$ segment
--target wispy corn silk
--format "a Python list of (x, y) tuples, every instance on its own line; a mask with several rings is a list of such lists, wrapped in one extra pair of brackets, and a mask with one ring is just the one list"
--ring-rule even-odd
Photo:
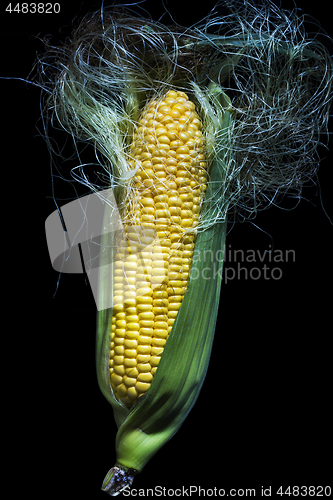
[[(45, 122), (58, 123), (73, 136), (74, 141), (93, 144), (96, 151), (96, 165), (79, 165), (71, 171), (72, 177), (94, 192), (110, 187), (114, 187), (119, 208), (126, 207), (131, 201), (134, 172), (130, 147), (141, 111), (151, 99), (161, 99), (168, 89), (184, 91), (194, 103), (202, 121), (210, 162), (217, 158), (220, 165), (222, 182), (214, 187), (214, 210), (200, 220), (199, 229), (225, 220), (228, 214), (252, 218), (258, 210), (280, 202), (285, 194), (300, 198), (303, 185), (313, 177), (319, 165), (317, 147), (325, 142), (331, 99), (332, 61), (328, 51), (322, 43), (306, 34), (304, 16), (297, 10), (283, 11), (268, 1), (257, 4), (231, 0), (222, 2), (200, 23), (189, 28), (176, 25), (167, 26), (155, 21), (138, 17), (130, 11), (108, 9), (86, 16), (72, 36), (71, 41), (60, 48), (50, 48), (40, 62), (39, 74), (46, 92), (44, 104)], [(225, 110), (231, 111), (232, 120), (228, 128), (222, 127)], [(218, 14), (221, 7), (228, 8), (229, 15)]]

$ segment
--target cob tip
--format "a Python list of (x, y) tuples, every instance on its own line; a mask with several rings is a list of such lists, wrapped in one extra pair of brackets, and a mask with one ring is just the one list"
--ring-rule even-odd
[(123, 467), (115, 466), (109, 470), (103, 482), (101, 489), (107, 493), (111, 496), (115, 496), (122, 492), (125, 488), (131, 486), (135, 475), (137, 471), (133, 469), (128, 469)]

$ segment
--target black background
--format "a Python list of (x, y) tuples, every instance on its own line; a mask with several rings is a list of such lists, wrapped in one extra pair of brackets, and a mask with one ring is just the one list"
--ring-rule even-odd
[[(329, 444), (329, 347), (331, 335), (332, 263), (331, 255), (333, 228), (324, 212), (319, 195), (319, 186), (325, 211), (333, 218), (332, 193), (332, 152), (321, 149), (323, 159), (317, 185), (304, 190), (304, 198), (294, 211), (272, 208), (259, 214), (254, 221), (236, 225), (227, 237), (227, 248), (264, 251), (272, 248), (284, 252), (291, 249), (295, 251), (295, 261), (269, 265), (282, 267), (282, 279), (235, 279), (223, 284), (214, 347), (206, 380), (197, 403), (176, 436), (162, 449), (135, 479), (134, 488), (152, 488), (157, 485), (167, 488), (195, 485), (208, 488), (257, 488), (258, 497), (261, 486), (322, 485), (329, 483), (329, 461), (327, 455)], [(111, 408), (99, 391), (95, 373), (95, 324), (96, 308), (90, 288), (83, 275), (62, 275), (58, 285), (58, 275), (51, 267), (44, 232), (44, 221), (55, 208), (52, 196), (49, 155), (44, 141), (39, 134), (39, 89), (20, 80), (0, 80), (3, 110), (3, 173), (2, 182), (4, 198), (5, 252), (11, 276), (8, 296), (15, 307), (9, 337), (13, 340), (11, 370), (17, 407), (12, 415), (21, 419), (19, 444), (12, 445), (24, 454), (14, 453), (11, 464), (13, 469), (22, 466), (22, 461), (31, 468), (30, 477), (34, 490), (61, 494), (69, 498), (106, 498), (100, 487), (105, 474), (115, 461), (114, 443), (116, 431)], [(60, 1), (60, 14), (8, 14), (1, 6), (2, 76), (27, 79), (37, 54), (44, 50), (40, 39), (51, 33), (55, 45), (70, 34), (73, 20), (100, 6), (99, 2)], [(165, 4), (179, 24), (190, 25), (204, 17), (216, 2), (208, 1), (199, 3), (170, 1)], [(305, 3), (300, 0), (297, 6), (319, 19), (323, 28), (333, 35), (326, 2)], [(163, 11), (162, 2), (146, 1), (144, 6), (157, 20)], [(57, 194), (64, 198), (73, 196), (73, 190), (65, 183)], [(262, 264), (243, 264), (250, 270)], [(238, 266), (236, 262), (226, 262), (226, 268)], [(289, 9), (291, 2), (283, 1), (282, 5)]]

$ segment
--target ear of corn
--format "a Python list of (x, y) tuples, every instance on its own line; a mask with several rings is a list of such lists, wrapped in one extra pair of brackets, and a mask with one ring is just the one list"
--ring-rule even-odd
[[(143, 393), (143, 397), (136, 397), (134, 403), (130, 405), (125, 394), (124, 399), (117, 392), (118, 384), (113, 385), (110, 375), (109, 361), (113, 354), (110, 342), (110, 336), (117, 306), (112, 310), (100, 311), (98, 321), (97, 363), (99, 383), (102, 390), (114, 408), (115, 418), (119, 428), (116, 439), (117, 459), (116, 466), (111, 469), (104, 480), (103, 489), (111, 494), (115, 494), (131, 482), (135, 473), (140, 471), (151, 458), (175, 433), (181, 425), (197, 399), (207, 371), (216, 322), (222, 275), (223, 258), (206, 260), (198, 258), (191, 263), (191, 273), (186, 292), (182, 296), (182, 304), (173, 321), (158, 365), (148, 390)], [(208, 249), (213, 256), (223, 253), (226, 231), (226, 222), (196, 233), (195, 250), (197, 256)], [(214, 214), (214, 189), (222, 183), (224, 173), (220, 163), (221, 158), (215, 160), (211, 167), (203, 209), (207, 217)], [(111, 277), (101, 276), (101, 293), (107, 293), (106, 289), (115, 296), (114, 283), (103, 286), (104, 280)], [(230, 122), (230, 113), (226, 110), (222, 125), (227, 129)], [(177, 244), (187, 234), (180, 232), (177, 236)], [(161, 285), (166, 289), (170, 288), (167, 282)], [(224, 102), (229, 104), (229, 100), (223, 95)], [(117, 257), (113, 266), (117, 269)], [(175, 228), (182, 226), (174, 224)], [(146, 296), (152, 296), (150, 291)], [(122, 305), (126, 307), (125, 300)]]
[[(206, 188), (207, 176), (201, 122), (193, 104), (185, 93), (169, 90), (161, 101), (151, 101), (141, 116), (130, 152), (133, 168), (138, 168), (133, 180), (134, 186), (130, 208), (123, 216), (126, 234), (118, 249), (114, 266), (114, 301), (110, 350), (110, 381), (116, 398), (129, 408), (148, 391), (159, 364), (167, 340), (187, 289), (195, 243), (197, 225)], [(140, 238), (133, 232), (133, 223), (144, 229), (156, 230), (157, 242), (149, 249), (140, 246)]]

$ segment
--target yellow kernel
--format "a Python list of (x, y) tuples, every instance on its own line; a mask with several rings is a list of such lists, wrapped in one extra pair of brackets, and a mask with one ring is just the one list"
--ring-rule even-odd
[[(171, 130), (173, 129), (167, 126), (167, 135), (171, 142), (177, 139), (177, 131), (175, 130)], [(171, 117), (170, 118), (171, 120)]]
[(151, 350), (151, 345), (145, 345), (139, 344), (137, 347), (137, 353), (140, 354), (146, 354), (144, 355), (150, 354)]
[(151, 384), (143, 382), (137, 382), (135, 387), (138, 393), (143, 393), (147, 391), (150, 387)]
[[(179, 139), (184, 143), (188, 143), (186, 142), (188, 141), (190, 136), (189, 135), (189, 134), (183, 131), (178, 134)], [(186, 147), (185, 145), (184, 147)]]
[(161, 122), (163, 122), (164, 123), (167, 117), (165, 117), (165, 115), (159, 112), (158, 111), (155, 115), (155, 117), (156, 121)]
[(127, 339), (125, 339), (124, 342), (124, 347), (128, 349), (136, 349), (137, 347), (137, 340)]
[(151, 365), (148, 363), (141, 363), (137, 365), (137, 370), (140, 372), (150, 372), (151, 368)]
[(164, 148), (160, 147), (162, 146), (160, 144), (159, 147), (158, 147), (153, 150), (152, 157), (152, 161), (153, 165), (158, 164), (156, 163), (161, 163), (161, 159), (165, 159), (167, 155), (167, 153)]
[(151, 159), (145, 159), (145, 160), (141, 162), (141, 165), (144, 170), (145, 171), (141, 172), (139, 173), (141, 174), (149, 172), (150, 173), (152, 171), (153, 165), (151, 161)]
[(127, 391), (127, 397), (132, 400), (136, 400), (138, 396), (138, 394), (135, 388), (136, 387), (129, 387)]
[(168, 308), (168, 303), (163, 307), (153, 307), (153, 313), (156, 315), (163, 315), (167, 314)]
[(173, 197), (169, 197), (168, 202), (168, 204), (169, 206), (180, 207), (182, 206), (183, 202), (181, 198), (182, 197), (175, 196), (171, 196)]
[(135, 367), (131, 368), (126, 368), (125, 371), (126, 375), (131, 378), (136, 378), (138, 376), (139, 372), (137, 368)]
[[(169, 239), (161, 239), (159, 242), (159, 243), (162, 248), (165, 247), (170, 247), (171, 245), (171, 241), (170, 243)], [(162, 250), (163, 252), (163, 249)]]
[(143, 304), (139, 304), (138, 302), (137, 308), (138, 312), (145, 312), (152, 311), (152, 305), (150, 304), (145, 303)]
[(154, 367), (158, 366), (159, 363), (161, 358), (159, 357), (161, 356), (151, 356), (150, 361), (150, 363), (153, 368), (154, 365)]
[(122, 355), (116, 355), (113, 357), (114, 363), (115, 364), (122, 364), (124, 360), (124, 356)]
[(151, 133), (150, 134), (149, 128), (144, 134), (144, 139), (145, 143), (152, 144), (156, 144), (157, 141), (155, 136)]
[[(179, 216), (173, 216), (172, 219), (173, 224), (176, 225), (181, 223), (181, 217)], [(179, 232), (179, 229), (176, 230), (176, 231), (172, 231), (175, 232)]]
[[(138, 338), (138, 343), (141, 344), (146, 345), (150, 345), (152, 342), (152, 337), (150, 336), (140, 335)], [(125, 349), (125, 353), (126, 355), (126, 351)]]
[(164, 338), (155, 338), (157, 337), (153, 338), (152, 346), (160, 347), (164, 347), (166, 343), (166, 339)]
[(162, 163), (156, 163), (154, 166), (154, 170), (156, 173), (160, 172), (164, 172), (165, 174), (165, 165)]
[(130, 330), (139, 331), (140, 326), (139, 323), (127, 323), (127, 330)]
[(162, 354), (164, 349), (161, 347), (152, 347), (151, 350), (151, 354), (154, 356), (158, 356)]
[(196, 127), (200, 130), (202, 128), (202, 124), (200, 120), (198, 118), (194, 118), (191, 123), (191, 125), (197, 126)]
[[(142, 222), (153, 222), (155, 219), (155, 215), (153, 214), (143, 214), (141, 218)], [(133, 267), (134, 271), (136, 268), (137, 267)], [(136, 264), (133, 265), (136, 266)]]
[(125, 349), (125, 357), (131, 358), (135, 358), (137, 354), (137, 353), (136, 349)]
[(175, 256), (171, 256), (170, 258), (169, 265), (182, 265), (184, 260), (182, 257), (182, 254), (179, 254), (181, 255), (177, 257)]
[(154, 180), (152, 179), (145, 179), (147, 180), (143, 180), (142, 184), (147, 190), (151, 189), (154, 185)]
[(123, 301), (122, 299), (121, 304), (119, 301), (118, 304), (113, 304), (113, 309), (114, 313), (119, 312), (117, 311), (122, 311), (124, 310), (124, 306)]
[(167, 339), (168, 335), (167, 328), (168, 324), (166, 327), (166, 329), (154, 329), (154, 337), (156, 337), (162, 339)]
[(139, 354), (138, 353), (137, 358), (138, 363), (148, 363), (150, 360), (150, 356), (151, 358), (150, 354), (147, 355), (143, 354)]
[(125, 376), (123, 380), (124, 384), (128, 387), (132, 387), (135, 386), (136, 382), (136, 378), (129, 377)]
[(170, 216), (179, 216), (181, 211), (182, 210), (178, 207), (174, 207), (170, 206), (169, 208), (169, 212)]
[(150, 180), (154, 178), (154, 169), (153, 171), (152, 166), (151, 164), (151, 168), (147, 168), (144, 170), (142, 170), (138, 171), (138, 175), (140, 175), (140, 180)]
[(122, 383), (123, 379), (123, 377), (114, 373), (112, 373), (111, 376), (111, 383), (113, 383), (113, 385), (118, 385)]
[(176, 117), (172, 115), (173, 110), (174, 111), (177, 111), (179, 115), (179, 116), (184, 114), (187, 109), (186, 108), (183, 103), (177, 103), (173, 105), (171, 109), (170, 116)]
[(167, 130), (163, 127), (157, 127), (155, 131), (156, 136), (158, 137), (164, 135), (168, 134), (167, 133)]
[[(154, 318), (154, 314), (151, 312), (143, 312), (139, 314), (140, 321), (141, 320), (153, 320)], [(156, 291), (155, 293), (154, 291), (154, 297), (155, 295)]]
[(176, 150), (182, 146), (183, 146), (183, 142), (180, 140), (175, 140), (170, 142), (170, 148), (174, 149)]
[(155, 317), (155, 322), (167, 322), (167, 308), (162, 308), (166, 310), (165, 311), (157, 313)]
[(127, 368), (132, 368), (136, 366), (137, 365), (137, 361), (136, 358), (125, 358), (123, 363), (126, 369)]
[(169, 271), (172, 272), (180, 272), (182, 268), (182, 264), (178, 265), (180, 264), (171, 264), (169, 267)]
[(172, 166), (173, 167), (177, 166), (178, 161), (177, 160), (176, 158), (169, 157), (163, 160), (165, 165), (168, 167)]
[(147, 336), (152, 336), (153, 334), (153, 328), (140, 328), (139, 333), (140, 335)]
[(170, 280), (169, 283), (169, 287), (172, 289), (178, 288), (182, 288), (184, 285), (183, 281), (179, 280)]
[(168, 293), (164, 290), (154, 290), (153, 295), (153, 299), (157, 299), (168, 298)]
[(165, 189), (170, 190), (168, 191), (177, 190), (177, 186), (175, 182), (174, 181), (169, 179), (170, 180), (166, 180), (164, 184), (165, 185)]
[(144, 214), (153, 215), (155, 214), (155, 210), (154, 207), (148, 206), (144, 207), (142, 207), (142, 212), (143, 216)]
[(140, 200), (142, 205), (146, 207), (147, 206), (154, 206), (154, 200), (152, 198), (146, 197), (144, 197)]
[(170, 115), (170, 107), (165, 105), (161, 105), (163, 106), (159, 106), (158, 111), (164, 115)]
[[(126, 328), (126, 321), (124, 320), (117, 320), (116, 322), (116, 326), (120, 328)], [(117, 334), (117, 329), (116, 332)]]
[(175, 179), (176, 184), (180, 187), (190, 186), (190, 179), (186, 177), (177, 177), (177, 179)]
[(151, 296), (153, 294), (153, 290), (149, 287), (144, 287), (146, 288), (138, 288), (136, 292), (138, 296), (137, 298), (137, 302), (140, 303), (148, 303), (150, 298), (151, 297), (147, 297), (147, 295)]
[(189, 151), (190, 152), (188, 147), (186, 146), (182, 146), (178, 147), (176, 151), (177, 153), (177, 155), (189, 155)]
[(117, 393), (119, 397), (123, 397), (127, 395), (127, 388), (123, 383), (119, 385), (118, 384), (116, 391), (117, 389)]
[(179, 119), (181, 116), (181, 114), (178, 109), (171, 109), (171, 111), (169, 107), (169, 112), (165, 114), (171, 115), (169, 116), (173, 119)]
[(193, 224), (193, 219), (182, 219), (181, 223), (182, 227), (191, 227)]
[[(152, 328), (154, 323), (153, 320), (141, 320), (140, 323), (140, 328)], [(154, 311), (154, 306), (153, 309), (153, 314), (154, 312), (153, 316), (155, 314)]]
[(156, 322), (155, 320), (154, 327), (156, 329), (167, 329), (167, 325), (168, 326), (166, 322)]
[(152, 156), (150, 152), (142, 152), (141, 155), (141, 159), (142, 161), (145, 160), (151, 159), (151, 155)]
[(128, 330), (126, 333), (126, 335), (127, 339), (132, 340), (136, 340), (139, 335), (139, 331), (137, 330)]
[(124, 354), (124, 346), (122, 345), (116, 345), (114, 349), (114, 353), (115, 355), (119, 355), (120, 356)]
[(178, 311), (181, 305), (181, 303), (169, 303), (168, 310), (171, 311)]
[(114, 337), (114, 344), (117, 345), (122, 345), (124, 341), (124, 336), (120, 337)]
[(174, 90), (169, 90), (166, 95), (167, 98), (172, 99), (170, 98), (176, 99), (178, 96), (178, 92)]
[(116, 365), (118, 364), (114, 365), (114, 373), (118, 374), (116, 375), (124, 376), (125, 374), (125, 367), (122, 365)]
[(165, 209), (163, 210), (156, 210), (156, 216), (157, 218), (162, 217), (163, 219), (163, 217), (167, 218), (169, 215), (169, 211)]
[(155, 204), (158, 203), (162, 203), (167, 204), (169, 198), (167, 194), (165, 194), (155, 195), (154, 200)]
[(138, 381), (144, 383), (151, 383), (153, 379), (153, 375), (149, 372), (144, 372), (146, 373), (140, 373), (137, 378)]
[[(124, 317), (126, 317), (127, 322), (138, 322), (139, 320), (139, 316), (135, 315), (137, 314), (131, 315), (132, 314), (128, 314)], [(125, 311), (128, 313), (128, 310)]]
[(171, 295), (173, 296), (169, 296), (169, 304), (178, 302), (182, 302), (183, 298), (183, 295)]

